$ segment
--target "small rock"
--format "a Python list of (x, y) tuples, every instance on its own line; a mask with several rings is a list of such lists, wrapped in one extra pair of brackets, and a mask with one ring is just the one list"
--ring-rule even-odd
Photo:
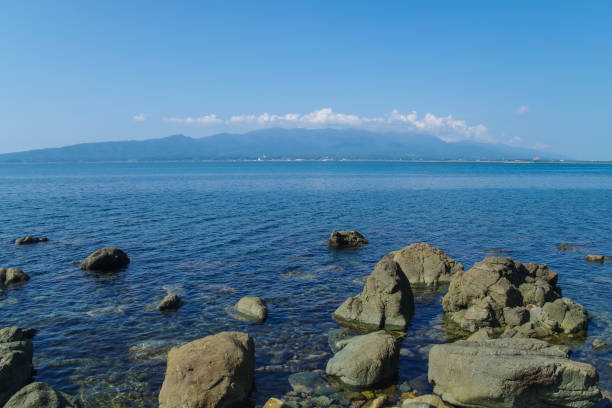
[(439, 396), (432, 394), (424, 395), (411, 399), (405, 400), (402, 404), (401, 408), (432, 408), (430, 407), (439, 408), (452, 408), (451, 406), (446, 404)]
[(600, 263), (600, 264), (611, 259), (611, 258), (601, 255), (589, 254), (585, 256), (585, 260), (590, 263)]
[(43, 242), (47, 242), (49, 238), (43, 237), (25, 236), (23, 237), (17, 238), (14, 243), (17, 245), (33, 244)]
[(578, 249), (576, 246), (568, 243), (562, 243), (557, 245), (557, 249), (560, 251), (574, 251)]
[(287, 405), (282, 400), (275, 398), (271, 398), (264, 404), (263, 408), (287, 408)]
[(246, 296), (239, 300), (235, 307), (235, 311), (246, 317), (260, 323), (264, 322), (267, 318), (268, 310), (261, 298), (253, 296)]
[(182, 304), (181, 299), (178, 295), (174, 294), (167, 294), (169, 295), (165, 296), (158, 306), (159, 311), (176, 311)]
[(0, 268), (0, 287), (5, 287), (17, 285), (22, 284), (28, 281), (31, 278), (19, 268)]
[(599, 339), (595, 339), (592, 344), (592, 348), (597, 351), (603, 350), (609, 347), (608, 344)]
[(371, 401), (367, 404), (366, 405), (367, 408), (382, 408), (384, 404), (386, 401), (386, 396), (381, 396)]
[(80, 268), (84, 270), (93, 271), (100, 271), (104, 272), (109, 271), (117, 271), (128, 266), (130, 260), (126, 253), (120, 249), (116, 248), (104, 248), (95, 251), (91, 254), (81, 263)]
[(338, 231), (334, 230), (330, 235), (328, 241), (329, 247), (342, 249), (351, 248), (358, 248), (367, 244), (368, 242), (362, 234), (355, 230), (351, 231), (347, 231), (343, 230)]

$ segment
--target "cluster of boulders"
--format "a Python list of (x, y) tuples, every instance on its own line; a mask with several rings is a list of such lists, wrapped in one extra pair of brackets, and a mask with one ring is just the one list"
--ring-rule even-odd
[(469, 332), (475, 332), (483, 328), (488, 328), (499, 334), (504, 333), (509, 336), (530, 337), (546, 337), (560, 333), (573, 334), (584, 333), (587, 329), (589, 317), (583, 306), (568, 298), (562, 297), (561, 289), (557, 284), (557, 274), (543, 265), (532, 263), (521, 263), (509, 258), (490, 257), (478, 262), (470, 269), (454, 278), (443, 300), (443, 306), (447, 319)]
[[(495, 407), (517, 407), (548, 408), (557, 407), (588, 408), (601, 400), (597, 372), (591, 365), (570, 361), (568, 349), (529, 337), (545, 337), (559, 333), (582, 334), (586, 332), (589, 316), (580, 304), (562, 295), (555, 273), (543, 265), (517, 262), (510, 258), (486, 258), (465, 272), (462, 265), (431, 245), (419, 243), (389, 253), (381, 258), (367, 278), (362, 292), (345, 300), (332, 315), (338, 323), (367, 332), (329, 338), (334, 355), (328, 360), (325, 370), (327, 379), (316, 373), (296, 373), (288, 379), (295, 392), (317, 391), (324, 407), (332, 404), (334, 390), (364, 390), (388, 384), (397, 377), (401, 339), (415, 312), (413, 288), (437, 289), (442, 285), (450, 285), (443, 302), (446, 319), (472, 336), (468, 339), (432, 347), (429, 356), (429, 380), (435, 394), (414, 396), (403, 401), (402, 408)], [(164, 408), (194, 407), (221, 408), (244, 406), (254, 387), (255, 344), (247, 333), (223, 332), (188, 343), (169, 351), (165, 378), (159, 396), (159, 407)], [(40, 407), (63, 408), (80, 406), (77, 400), (42, 383), (31, 383), (33, 348), (24, 331), (18, 328), (0, 329), (0, 407)], [(102, 272), (117, 271), (128, 266), (130, 258), (119, 248), (103, 248), (91, 254), (79, 265), (83, 270)], [(234, 305), (233, 312), (251, 321), (263, 323), (268, 315), (268, 309), (261, 297), (245, 296)], [(334, 231), (327, 242), (334, 248), (357, 248), (368, 243), (365, 237), (357, 231)], [(0, 288), (27, 281), (27, 275), (15, 268), (0, 268)], [(164, 312), (177, 310), (183, 303), (178, 295), (169, 293), (157, 307)], [(373, 395), (367, 408), (378, 408), (384, 405), (386, 397)], [(264, 408), (290, 407), (283, 400), (271, 398)], [(32, 239), (24, 239), (24, 243), (33, 243)]]
[(33, 331), (25, 331), (18, 327), (0, 328), (0, 406), (7, 408), (76, 408), (81, 406), (78, 400), (64, 393), (55, 390), (47, 384), (39, 382), (31, 383), (33, 370), (32, 360), (33, 356), (33, 346), (28, 335)]

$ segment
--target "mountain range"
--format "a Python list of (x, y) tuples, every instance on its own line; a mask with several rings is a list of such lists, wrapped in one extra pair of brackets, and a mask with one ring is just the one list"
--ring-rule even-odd
[(291, 129), (279, 128), (252, 131), (240, 134), (223, 133), (200, 138), (193, 138), (182, 135), (174, 135), (163, 138), (138, 141), (126, 141), (87, 143), (58, 148), (51, 148), (4, 154), (0, 154), (0, 163), (86, 162), (142, 161), (248, 160), (267, 159), (300, 159), (313, 160), (317, 159), (378, 160), (531, 160), (537, 157), (543, 160), (559, 160), (565, 158), (558, 155), (548, 154), (541, 151), (515, 147), (503, 144), (482, 143), (470, 141), (448, 142), (433, 136), (410, 133), (385, 133), (348, 129)]

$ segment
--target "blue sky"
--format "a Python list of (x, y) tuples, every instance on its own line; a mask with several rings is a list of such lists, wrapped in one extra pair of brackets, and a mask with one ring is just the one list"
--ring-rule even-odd
[(195, 138), (223, 131), (243, 131), (265, 127), (357, 127), (375, 130), (412, 131), (436, 135), (448, 140), (480, 140), (540, 148), (581, 159), (612, 159), (612, 1), (465, 2), (266, 1), (233, 2), (112, 2), (6, 2), (0, 8), (0, 153), (94, 141), (144, 139), (182, 133)]

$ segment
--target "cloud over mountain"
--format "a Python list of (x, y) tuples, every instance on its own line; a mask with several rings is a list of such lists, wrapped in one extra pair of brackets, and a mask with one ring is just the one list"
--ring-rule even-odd
[(438, 116), (428, 112), (421, 118), (414, 110), (404, 114), (395, 109), (388, 114), (383, 116), (373, 117), (361, 116), (354, 114), (339, 113), (328, 107), (304, 114), (295, 113), (279, 114), (264, 113), (260, 114), (233, 115), (226, 119), (222, 119), (215, 114), (209, 114), (198, 117), (165, 117), (164, 121), (177, 124), (224, 127), (230, 130), (253, 130), (267, 128), (301, 128), (310, 129), (333, 128), (352, 128), (376, 131), (397, 131), (404, 132), (415, 131), (436, 136), (446, 141), (473, 140), (473, 141), (490, 142), (495, 141), (488, 133), (487, 127), (482, 124), (470, 125), (464, 120), (456, 119), (452, 115)]

